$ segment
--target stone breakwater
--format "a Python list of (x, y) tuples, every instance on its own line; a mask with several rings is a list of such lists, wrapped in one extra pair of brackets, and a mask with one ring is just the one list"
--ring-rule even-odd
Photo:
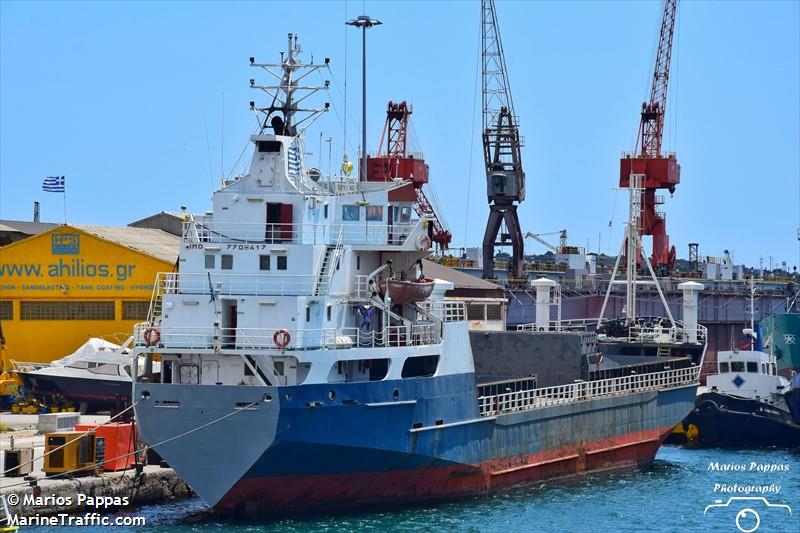
[(5, 496), (11, 514), (22, 516), (86, 513), (122, 510), (126, 507), (160, 503), (194, 495), (191, 489), (172, 469), (153, 466), (146, 466), (140, 475), (133, 471), (105, 473), (100, 476), (88, 476), (69, 479), (57, 479), (37, 478), (35, 486), (17, 484), (26, 482), (23, 478), (3, 478), (0, 488), (0, 495)]

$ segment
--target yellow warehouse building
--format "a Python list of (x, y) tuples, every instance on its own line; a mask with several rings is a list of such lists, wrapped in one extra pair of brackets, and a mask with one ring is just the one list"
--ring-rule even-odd
[(120, 344), (131, 335), (134, 324), (146, 318), (157, 272), (173, 271), (178, 257), (180, 238), (160, 230), (129, 227), (109, 227), (74, 225), (61, 225), (0, 248), (0, 335), (4, 340), (0, 345), (0, 368), (10, 369), (10, 360), (33, 362), (49, 362), (71, 353), (91, 337), (99, 337)]

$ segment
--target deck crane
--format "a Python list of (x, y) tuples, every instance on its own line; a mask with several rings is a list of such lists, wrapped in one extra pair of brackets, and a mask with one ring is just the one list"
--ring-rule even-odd
[(642, 189), (641, 206), (639, 221), (639, 234), (653, 236), (653, 251), (650, 264), (661, 274), (666, 274), (674, 270), (676, 256), (675, 247), (670, 247), (669, 237), (666, 231), (665, 213), (656, 210), (657, 205), (663, 204), (664, 198), (655, 194), (658, 189), (667, 189), (672, 194), (680, 180), (680, 166), (674, 153), (662, 154), (662, 143), (673, 37), (678, 0), (664, 0), (661, 28), (649, 101), (642, 104), (640, 125), (635, 152), (624, 154), (620, 162), (620, 187), (630, 187), (634, 174)]
[[(512, 245), (512, 257), (508, 276), (518, 279), (523, 278), (524, 243), (517, 213), (517, 204), (525, 199), (525, 175), (522, 165), (520, 148), (522, 144), (510, 90), (503, 49), (498, 26), (494, 0), (482, 0), (482, 136), (487, 186), (487, 193), (490, 210), (482, 245), (483, 278), (494, 278), (494, 256), (496, 247)], [(500, 230), (504, 223), (505, 231)]]
[(411, 182), (415, 196), (414, 209), (419, 216), (426, 215), (432, 217), (432, 227), (429, 233), (431, 240), (442, 249), (447, 249), (452, 238), (451, 233), (443, 223), (423, 191), (423, 185), (428, 182), (429, 168), (420, 154), (408, 153), (407, 146), (409, 120), (413, 110), (405, 101), (399, 102), (388, 101), (387, 116), (379, 145), (378, 154), (367, 158), (367, 181), (391, 181), (398, 178)]

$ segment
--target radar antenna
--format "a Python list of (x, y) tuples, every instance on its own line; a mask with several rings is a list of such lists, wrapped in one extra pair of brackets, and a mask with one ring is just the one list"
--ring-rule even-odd
[(296, 136), (304, 131), (323, 113), (329, 109), (330, 105), (327, 101), (322, 108), (306, 108), (298, 106), (311, 95), (321, 90), (328, 90), (331, 81), (325, 80), (322, 86), (301, 85), (302, 81), (310, 74), (323, 68), (329, 68), (330, 58), (325, 58), (323, 63), (314, 63), (312, 56), (311, 63), (305, 64), (299, 61), (298, 57), (302, 50), (298, 42), (299, 36), (289, 32), (287, 52), (281, 52), (281, 62), (276, 64), (256, 63), (254, 56), (249, 58), (250, 66), (263, 69), (278, 81), (278, 85), (257, 85), (255, 79), (250, 79), (250, 87), (264, 91), (273, 100), (268, 107), (257, 107), (254, 101), (250, 101), (250, 108), (259, 115), (259, 134), (263, 134), (266, 129), (271, 127), (276, 135)]

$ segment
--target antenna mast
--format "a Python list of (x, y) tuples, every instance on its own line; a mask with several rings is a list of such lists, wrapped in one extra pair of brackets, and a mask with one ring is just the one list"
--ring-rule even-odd
[[(301, 63), (298, 58), (302, 50), (298, 42), (299, 36), (289, 33), (287, 52), (281, 52), (281, 63), (269, 64), (256, 63), (254, 57), (249, 58), (250, 66), (263, 69), (278, 81), (278, 85), (257, 85), (255, 79), (250, 79), (250, 88), (262, 90), (273, 99), (268, 107), (257, 107), (254, 101), (250, 101), (250, 108), (259, 114), (259, 134), (263, 134), (268, 127), (273, 128), (275, 135), (295, 136), (307, 129), (321, 114), (329, 109), (330, 104), (326, 102), (323, 108), (304, 108), (298, 106), (311, 95), (321, 90), (328, 90), (330, 83), (327, 79), (322, 86), (301, 85), (302, 81), (310, 74), (320, 69), (329, 67), (330, 59), (325, 58), (323, 63), (316, 64), (312, 62), (307, 64)], [(278, 116), (278, 111), (282, 116)]]

